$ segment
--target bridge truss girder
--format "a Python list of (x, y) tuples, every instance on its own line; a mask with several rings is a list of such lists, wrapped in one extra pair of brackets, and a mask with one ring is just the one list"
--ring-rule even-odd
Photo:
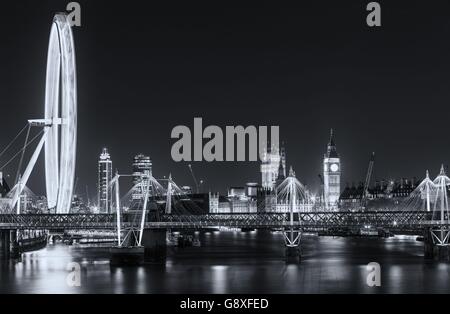
[[(383, 228), (391, 230), (402, 230), (417, 231), (418, 235), (426, 228), (450, 227), (447, 223), (443, 224), (439, 221), (430, 219), (431, 212), (372, 212), (358, 213), (342, 212), (326, 213), (322, 212), (312, 213), (300, 213), (298, 218), (291, 224), (288, 213), (265, 213), (231, 214), (183, 215), (162, 215), (160, 221), (154, 222), (146, 220), (144, 229), (197, 229), (215, 227), (258, 228), (288, 229), (292, 228), (307, 231), (315, 231), (336, 228), (361, 228), (367, 226), (375, 228)], [(25, 214), (21, 215), (13, 214), (0, 214), (0, 229), (115, 229), (117, 222), (116, 214)], [(126, 214), (122, 214), (122, 226), (125, 228), (133, 226), (133, 221), (128, 221)]]

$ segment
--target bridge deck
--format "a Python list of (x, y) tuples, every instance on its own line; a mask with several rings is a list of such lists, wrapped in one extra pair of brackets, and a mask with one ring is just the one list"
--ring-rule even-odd
[[(450, 224), (431, 219), (433, 213), (418, 211), (379, 211), (377, 212), (314, 212), (295, 214), (295, 221), (292, 227), (310, 230), (340, 228), (360, 228), (367, 226), (378, 228), (386, 228), (390, 230), (414, 230)], [(260, 228), (286, 228), (291, 227), (288, 213), (243, 213), (241, 214), (218, 214), (196, 215), (163, 215), (159, 221), (145, 222), (145, 229), (164, 229), (177, 228), (195, 229), (215, 227)], [(65, 229), (116, 229), (116, 214), (25, 214), (21, 215), (11, 214), (0, 214), (0, 229), (46, 229), (50, 230)], [(136, 226), (126, 214), (122, 217), (123, 227)]]

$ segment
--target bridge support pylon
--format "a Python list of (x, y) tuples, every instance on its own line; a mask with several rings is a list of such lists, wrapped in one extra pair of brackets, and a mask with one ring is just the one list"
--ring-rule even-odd
[(424, 259), (430, 259), (444, 261), (450, 261), (450, 245), (448, 239), (449, 235), (449, 231), (446, 229), (426, 229), (424, 233)]
[(10, 230), (0, 230), (0, 253), (1, 257), (5, 258), (9, 258), (10, 254)]
[(17, 230), (13, 229), (15, 230), (1, 230), (0, 233), (0, 253), (1, 257), (6, 258), (16, 258), (20, 257), (20, 249), (17, 237)]
[(291, 229), (284, 232), (285, 246), (285, 253), (286, 263), (300, 263), (301, 257), (301, 248), (300, 244), (301, 240), (301, 231), (299, 230), (297, 231), (292, 228)]
[(167, 247), (166, 243), (167, 235), (167, 230), (163, 229), (145, 229), (143, 233), (142, 241), (142, 245), (144, 248), (144, 259), (146, 263), (163, 264), (166, 262), (166, 253)]
[(14, 259), (15, 258), (19, 258), (21, 254), (20, 251), (17, 234), (19, 232), (16, 230), (11, 230), (10, 233), (10, 257)]
[(431, 230), (429, 229), (425, 229), (423, 235), (424, 233), (424, 258), (427, 259), (433, 259), (434, 257), (434, 244), (432, 239)]

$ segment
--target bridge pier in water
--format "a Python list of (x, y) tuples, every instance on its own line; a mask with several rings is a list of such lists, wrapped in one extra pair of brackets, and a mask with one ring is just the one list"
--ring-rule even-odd
[[(164, 229), (144, 229), (140, 246), (128, 245), (116, 247), (112, 247), (110, 250), (111, 255), (110, 260), (111, 265), (117, 266), (140, 265), (145, 263), (164, 264), (166, 260), (166, 251), (167, 247), (166, 242), (166, 235), (167, 231)], [(132, 244), (135, 241), (131, 241)]]
[(15, 230), (1, 230), (0, 233), (0, 248), (1, 256), (5, 258), (18, 258), (20, 255), (20, 250), (18, 241), (17, 236), (17, 230), (13, 229)]
[(427, 228), (424, 232), (424, 259), (443, 261), (450, 261), (450, 246), (437, 243), (433, 238), (433, 233), (432, 229)]
[(10, 255), (10, 230), (0, 230), (0, 252), (2, 257), (8, 258)]
[(12, 258), (16, 258), (20, 257), (20, 249), (18, 241), (18, 237), (17, 235), (18, 231), (16, 230), (11, 230), (10, 233), (10, 257)]
[(291, 264), (295, 264), (300, 263), (301, 259), (301, 255), (300, 246), (296, 247), (292, 247), (286, 246), (285, 251), (285, 253), (286, 263)]
[(434, 257), (434, 244), (432, 240), (432, 238), (431, 231), (428, 229), (426, 229), (425, 228), (423, 238), (424, 236), (424, 258), (427, 259), (433, 259)]
[(165, 263), (166, 259), (166, 255), (167, 245), (166, 241), (167, 237), (167, 229), (147, 229), (143, 231), (142, 244), (144, 248), (144, 261), (148, 263), (154, 263), (161, 264)]
[(295, 231), (292, 227), (290, 230), (284, 232), (285, 244), (285, 255), (286, 263), (293, 264), (295, 264), (300, 263), (301, 259), (301, 231), (299, 230)]

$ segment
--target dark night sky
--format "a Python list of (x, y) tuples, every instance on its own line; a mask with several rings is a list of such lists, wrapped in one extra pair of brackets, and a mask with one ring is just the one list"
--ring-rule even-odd
[[(186, 164), (173, 162), (170, 155), (172, 127), (182, 124), (192, 127), (194, 117), (203, 117), (204, 125), (279, 125), (282, 140), (286, 142), (288, 164), (293, 166), (301, 182), (316, 187), (330, 128), (335, 129), (337, 147), (342, 159), (343, 183), (364, 180), (370, 153), (375, 150), (377, 157), (374, 173), (376, 179), (422, 176), (427, 168), (436, 175), (441, 163), (448, 164), (450, 157), (449, 132), (450, 75), (450, 1), (380, 1), (382, 9), (382, 28), (372, 29), (365, 24), (367, 1), (323, 1), (284, 3), (278, 1), (238, 4), (229, 1), (181, 2), (164, 1), (165, 5), (132, 0), (116, 2), (91, 0), (80, 2), (82, 9), (82, 27), (74, 29), (77, 60), (79, 111), (77, 173), (81, 192), (88, 183), (91, 196), (95, 195), (97, 159), (102, 147), (109, 147), (114, 166), (122, 173), (130, 172), (133, 155), (142, 152), (152, 157), (155, 177), (161, 177), (171, 172), (177, 183), (193, 185)], [(47, 45), (52, 17), (55, 12), (64, 11), (67, 1), (22, 1), (3, 4), (0, 13), (0, 103), (2, 110), (0, 147), (4, 147), (25, 124), (26, 119), (43, 117)], [(206, 163), (193, 163), (197, 177), (203, 179), (212, 190), (225, 191), (226, 187), (260, 180), (259, 163)], [(29, 185), (33, 191), (43, 192), (43, 160), (43, 156)], [(15, 173), (14, 165), (5, 169), (6, 173)], [(3, 156), (0, 165), (9, 159)]]

